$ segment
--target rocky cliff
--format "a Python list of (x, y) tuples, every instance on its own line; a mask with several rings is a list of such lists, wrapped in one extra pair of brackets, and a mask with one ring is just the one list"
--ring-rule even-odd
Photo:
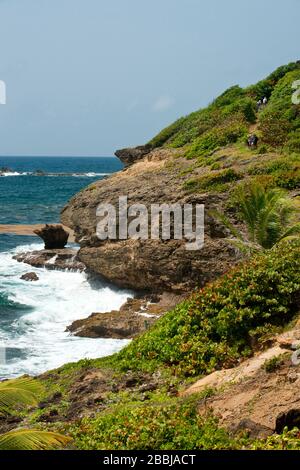
[[(75, 196), (63, 211), (61, 217), (64, 224), (74, 229), (77, 240), (81, 246), (79, 258), (90, 269), (116, 284), (123, 287), (144, 290), (158, 291), (162, 290), (185, 291), (197, 285), (202, 285), (220, 275), (238, 260), (238, 253), (226, 239), (227, 231), (207, 213), (211, 209), (220, 208), (226, 198), (223, 194), (212, 193), (204, 191), (199, 194), (192, 194), (184, 189), (184, 184), (191, 176), (190, 163), (178, 150), (166, 149), (155, 149), (124, 170), (94, 184)], [(148, 207), (153, 203), (194, 203), (205, 204), (207, 214), (205, 224), (205, 245), (201, 251), (187, 251), (183, 240), (162, 241), (158, 240), (121, 240), (101, 242), (96, 236), (96, 209), (99, 203), (111, 203), (118, 207), (118, 196), (128, 196), (128, 205), (141, 202)], [(185, 176), (184, 170), (189, 170)]]
[[(299, 77), (300, 64), (296, 62), (279, 68), (264, 80), (245, 89), (235, 86), (231, 87), (207, 107), (180, 119), (162, 131), (145, 146), (117, 151), (116, 155), (124, 162), (125, 170), (93, 184), (75, 196), (63, 210), (61, 217), (63, 223), (74, 230), (80, 246), (79, 259), (90, 269), (119, 286), (141, 290), (185, 292), (215, 279), (236, 263), (240, 256), (228, 239), (228, 231), (210, 215), (216, 210), (227, 213), (234, 225), (238, 219), (234, 204), (234, 190), (243, 180), (262, 179), (264, 184), (283, 187), (290, 190), (299, 188), (300, 166), (298, 159), (291, 156), (300, 151), (299, 126), (300, 105), (295, 105), (291, 99), (293, 82)], [(146, 205), (168, 203), (196, 203), (205, 205), (205, 242), (203, 250), (186, 251), (185, 241), (137, 240), (118, 240), (101, 242), (96, 235), (96, 208), (101, 203), (111, 203), (118, 208), (118, 196), (127, 196), (129, 205), (139, 203)], [(248, 135), (255, 135), (259, 145), (255, 148), (247, 148), (246, 144)], [(258, 106), (256, 102), (264, 97), (267, 105)]]

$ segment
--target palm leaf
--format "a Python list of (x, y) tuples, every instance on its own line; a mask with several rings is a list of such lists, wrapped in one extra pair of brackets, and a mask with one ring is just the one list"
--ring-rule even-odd
[(16, 431), (12, 431), (8, 433), (0, 435), (0, 450), (51, 450), (61, 448), (66, 446), (71, 440), (70, 438), (61, 435), (56, 433), (34, 430), (18, 430)]
[(210, 210), (209, 213), (209, 215), (215, 218), (221, 222), (232, 234), (233, 236), (239, 240), (243, 241), (243, 239), (242, 235), (230, 221), (228, 217), (223, 213), (221, 213), (216, 210)]
[(16, 407), (16, 404), (29, 405), (33, 405), (37, 403), (37, 395), (41, 394), (44, 390), (42, 385), (38, 381), (31, 378), (22, 378), (20, 379), (12, 380), (0, 382), (0, 413), (11, 413), (12, 408)]
[(300, 236), (300, 223), (298, 223), (288, 228), (282, 235), (280, 239), (280, 241), (285, 239), (288, 238), (294, 238)]

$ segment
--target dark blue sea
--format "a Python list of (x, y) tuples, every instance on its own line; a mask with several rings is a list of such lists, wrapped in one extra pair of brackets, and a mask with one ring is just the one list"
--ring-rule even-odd
[[(36, 269), (13, 260), (13, 255), (18, 252), (42, 249), (43, 245), (38, 238), (0, 234), (0, 378), (18, 376), (25, 373), (34, 375), (69, 362), (108, 355), (120, 349), (127, 342), (115, 340), (75, 338), (65, 331), (67, 326), (75, 320), (89, 316), (93, 312), (106, 312), (120, 307), (130, 294), (100, 283), (91, 285), (87, 276), (83, 273), (48, 271), (44, 269)], [(117, 158), (100, 157), (96, 158), (84, 157), (80, 158), (36, 157), (0, 157), (0, 169), (6, 167), (5, 176), (0, 176), (0, 224), (30, 224), (59, 222), (60, 211), (73, 195), (91, 183), (122, 169), (122, 165)], [(29, 283), (20, 279), (21, 275), (32, 270), (38, 274), (40, 281)]]

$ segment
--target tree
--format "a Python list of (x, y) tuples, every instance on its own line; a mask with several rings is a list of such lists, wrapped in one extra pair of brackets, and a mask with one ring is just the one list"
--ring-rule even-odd
[(292, 237), (300, 236), (299, 207), (296, 201), (288, 197), (282, 190), (275, 188), (266, 188), (262, 185), (254, 182), (242, 187), (238, 191), (236, 198), (241, 218), (246, 225), (248, 234), (248, 241), (246, 241), (240, 232), (233, 226), (225, 215), (214, 211), (212, 214), (222, 221), (235, 237), (246, 247), (252, 248), (269, 249), (284, 239)]
[[(71, 439), (57, 433), (26, 429), (19, 429), (0, 435), (0, 450), (47, 450), (64, 447)], [(23, 405), (34, 405), (38, 402), (36, 397), (43, 391), (42, 385), (36, 380), (29, 378), (23, 378), (14, 380), (4, 381), (0, 383), (0, 415), (4, 415), (11, 414), (11, 409), (17, 403)]]

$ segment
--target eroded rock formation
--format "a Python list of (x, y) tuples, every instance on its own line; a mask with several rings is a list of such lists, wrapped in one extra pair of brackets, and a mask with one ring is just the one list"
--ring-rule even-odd
[(86, 268), (82, 262), (78, 260), (77, 255), (77, 251), (72, 249), (62, 249), (60, 250), (41, 250), (37, 251), (20, 253), (14, 256), (14, 259), (20, 262), (23, 262), (37, 268), (45, 268), (53, 270), (56, 269), (63, 270), (80, 271), (84, 271)]
[(66, 246), (69, 237), (69, 233), (60, 225), (50, 225), (46, 224), (43, 228), (34, 230), (34, 233), (40, 237), (44, 241), (46, 250), (58, 249), (62, 249)]
[[(176, 150), (162, 148), (149, 152), (130, 167), (103, 180), (94, 183), (73, 197), (61, 214), (62, 223), (74, 229), (76, 238), (80, 244), (79, 259), (90, 269), (119, 286), (136, 290), (186, 292), (197, 286), (201, 286), (219, 276), (239, 260), (240, 255), (227, 239), (228, 233), (216, 220), (209, 216), (209, 209), (221, 209), (226, 200), (226, 195), (211, 192), (189, 193), (183, 189), (183, 183), (191, 176), (189, 172), (190, 162)], [(184, 240), (128, 240), (100, 241), (96, 235), (97, 218), (96, 214), (97, 206), (101, 203), (110, 203), (118, 207), (119, 196), (128, 196), (128, 204), (141, 203), (149, 208), (151, 204), (192, 203), (204, 204), (206, 212), (205, 229), (205, 247), (198, 251), (187, 251)]]

